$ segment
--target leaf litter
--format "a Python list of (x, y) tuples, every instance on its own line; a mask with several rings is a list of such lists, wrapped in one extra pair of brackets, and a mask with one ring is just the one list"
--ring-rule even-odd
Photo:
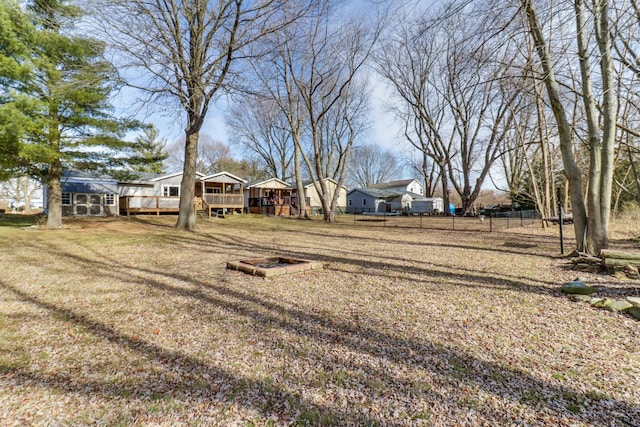
[[(472, 426), (509, 425), (546, 426), (637, 425), (640, 418), (640, 350), (638, 344), (639, 323), (625, 315), (590, 309), (572, 302), (559, 292), (559, 284), (576, 276), (559, 256), (553, 236), (522, 233), (480, 233), (355, 227), (308, 222), (245, 218), (203, 223), (195, 234), (175, 231), (162, 219), (84, 223), (68, 230), (32, 233), (0, 229), (13, 242), (11, 249), (0, 254), (0, 312), (0, 425), (291, 425)], [(323, 261), (325, 270), (266, 279), (224, 269), (227, 260), (284, 255)], [(619, 290), (636, 285), (588, 272), (587, 279)]]

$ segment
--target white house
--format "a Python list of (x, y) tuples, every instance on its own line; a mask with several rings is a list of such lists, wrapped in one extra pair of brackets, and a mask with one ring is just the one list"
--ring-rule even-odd
[(408, 192), (409, 193), (413, 193), (419, 195), (424, 196), (424, 188), (422, 184), (416, 179), (408, 179), (404, 180), (398, 180), (385, 183), (380, 183), (369, 186), (365, 188), (372, 189), (376, 189), (383, 190), (399, 194)]

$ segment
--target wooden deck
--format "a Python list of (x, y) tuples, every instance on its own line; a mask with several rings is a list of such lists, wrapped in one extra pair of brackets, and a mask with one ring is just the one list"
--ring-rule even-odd
[(119, 198), (121, 214), (125, 214), (128, 216), (132, 214), (154, 214), (159, 215), (162, 213), (179, 213), (179, 205), (180, 197), (146, 196), (124, 196)]
[[(159, 215), (163, 213), (168, 214), (175, 214), (179, 213), (179, 207), (180, 197), (146, 196), (124, 196), (119, 198), (120, 204), (120, 211), (122, 215), (149, 214), (154, 214)], [(207, 211), (209, 216), (227, 211), (242, 213), (244, 208), (244, 198), (242, 194), (206, 194), (203, 199), (198, 197), (193, 201), (197, 211), (201, 209)]]
[(241, 194), (205, 194), (203, 198), (204, 204), (207, 208), (210, 218), (213, 212), (229, 210), (232, 212), (236, 212), (242, 213), (244, 208), (244, 196)]

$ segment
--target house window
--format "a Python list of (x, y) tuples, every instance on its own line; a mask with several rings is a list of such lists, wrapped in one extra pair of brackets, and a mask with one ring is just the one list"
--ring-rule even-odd
[(174, 185), (164, 185), (163, 188), (163, 196), (166, 197), (179, 197), (180, 193), (180, 186)]
[(71, 193), (62, 193), (61, 201), (63, 206), (70, 206), (71, 204)]
[(349, 202), (349, 206), (352, 206), (352, 199), (349, 199), (348, 202)]
[(366, 199), (363, 198), (362, 201), (362, 205), (365, 206), (366, 206)]
[(107, 194), (105, 194), (105, 205), (114, 206), (115, 204), (115, 194), (111, 193)]

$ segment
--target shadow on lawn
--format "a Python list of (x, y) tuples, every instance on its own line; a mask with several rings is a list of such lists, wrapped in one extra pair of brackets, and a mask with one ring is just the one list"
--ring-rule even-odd
[[(557, 283), (538, 280), (534, 284), (528, 283), (519, 276), (503, 274), (499, 276), (488, 273), (480, 273), (474, 270), (456, 267), (456, 272), (444, 271), (437, 268), (451, 269), (451, 266), (435, 264), (427, 261), (425, 267), (411, 266), (406, 266), (407, 262), (417, 263), (417, 260), (386, 253), (383, 258), (387, 261), (380, 261), (362, 258), (380, 258), (380, 256), (363, 251), (341, 251), (332, 248), (331, 255), (320, 253), (316, 247), (310, 247), (306, 250), (299, 245), (293, 250), (289, 248), (283, 249), (281, 244), (256, 240), (252, 242), (246, 239), (239, 241), (231, 237), (201, 235), (198, 245), (202, 250), (221, 251), (229, 251), (231, 257), (234, 252), (246, 256), (247, 251), (254, 254), (289, 256), (299, 258), (315, 260), (330, 264), (330, 269), (347, 272), (354, 274), (353, 272), (340, 268), (339, 265), (350, 265), (362, 268), (361, 274), (368, 275), (375, 271), (376, 276), (394, 279), (400, 274), (404, 275), (411, 274), (413, 282), (433, 283), (433, 279), (442, 279), (453, 282), (464, 287), (480, 287), (493, 288), (497, 287), (530, 293), (548, 295), (562, 295)], [(192, 236), (176, 235), (167, 236), (167, 243), (188, 245), (193, 244)], [(488, 286), (488, 281), (494, 286)], [(478, 250), (469, 246), (469, 249)]]
[[(480, 234), (476, 231), (458, 231), (444, 230), (442, 234), (447, 235), (451, 239), (446, 242), (418, 242), (395, 239), (393, 236), (395, 230), (389, 229), (388, 235), (383, 238), (375, 237), (333, 234), (331, 238), (342, 239), (346, 241), (353, 240), (365, 241), (380, 245), (391, 244), (424, 247), (426, 248), (431, 247), (475, 250), (475, 251), (498, 252), (517, 255), (526, 255), (547, 258), (551, 258), (557, 254), (551, 251), (545, 251), (539, 246), (552, 246), (557, 243), (552, 238), (545, 236), (510, 234), (505, 232), (496, 233), (489, 235), (483, 235), (487, 240), (492, 239), (495, 235), (496, 240), (504, 241), (504, 236), (508, 236), (513, 240), (519, 242), (525, 240), (526, 244), (511, 243), (507, 241), (498, 246), (491, 247), (474, 245), (467, 240), (464, 236), (473, 236), (477, 237)], [(319, 232), (296, 230), (296, 232), (305, 235), (321, 237), (326, 237), (328, 234)], [(565, 242), (567, 245), (570, 241), (565, 238)]]
[[(388, 362), (400, 366), (421, 370), (442, 379), (450, 388), (454, 384), (473, 387), (508, 401), (515, 399), (546, 415), (556, 416), (565, 421), (578, 421), (608, 426), (618, 421), (629, 426), (640, 414), (640, 407), (627, 402), (584, 393), (578, 390), (549, 383), (529, 375), (525, 372), (449, 348), (445, 345), (418, 339), (403, 339), (374, 329), (354, 319), (333, 318), (296, 309), (218, 284), (207, 283), (182, 274), (167, 275), (165, 271), (124, 264), (104, 256), (99, 260), (70, 253), (60, 244), (56, 249), (59, 257), (77, 268), (93, 270), (97, 277), (113, 278), (123, 282), (160, 291), (170, 296), (188, 297), (197, 303), (220, 308), (232, 315), (244, 318), (257, 330), (265, 341), (271, 340), (273, 348), (284, 345), (277, 333), (266, 332), (280, 330), (298, 337), (304, 337), (324, 346), (340, 348), (372, 358), (384, 365)], [(45, 310), (101, 338), (124, 347), (166, 367), (166, 371), (137, 381), (130, 386), (115, 384), (77, 382), (67, 376), (36, 374), (25, 369), (17, 371), (10, 381), (26, 386), (36, 384), (42, 387), (80, 393), (94, 393), (111, 397), (120, 397), (129, 393), (134, 397), (149, 399), (149, 393), (170, 393), (180, 390), (194, 391), (196, 381), (211, 383), (208, 389), (200, 390), (206, 399), (227, 403), (230, 399), (267, 417), (292, 417), (291, 409), (285, 409), (283, 401), (314, 415), (317, 425), (342, 425), (350, 423), (357, 425), (376, 425), (375, 421), (365, 410), (333, 405), (321, 405), (306, 398), (300, 392), (288, 390), (276, 380), (267, 385), (262, 381), (237, 376), (223, 369), (214, 367), (195, 357), (163, 348), (149, 342), (123, 334), (111, 326), (92, 319), (90, 304), (84, 313), (49, 303), (0, 281), (0, 286), (21, 300)], [(375, 366), (367, 366), (365, 357), (360, 362), (336, 361), (334, 355), (313, 352), (304, 356), (311, 366), (320, 366), (327, 370), (353, 370), (376, 371)], [(405, 400), (417, 400), (412, 390), (419, 386), (394, 370), (392, 365), (387, 372), (377, 378), (381, 389), (403, 390)], [(488, 424), (503, 425), (513, 422), (509, 413), (498, 413), (485, 406), (474, 408), (479, 418)], [(455, 396), (441, 396), (436, 388), (421, 397), (431, 403), (452, 404), (443, 399), (455, 399)], [(590, 407), (599, 409), (595, 419), (586, 419), (576, 412), (585, 400), (590, 400)], [(220, 394), (220, 384), (229, 384), (231, 392)], [(167, 389), (157, 389), (156, 384), (165, 384)], [(226, 245), (226, 241), (220, 240), (215, 244)], [(175, 280), (186, 286), (175, 286)], [(405, 421), (398, 421), (397, 425), (406, 425)], [(183, 237), (175, 236), (178, 243)], [(365, 392), (375, 394), (371, 389)]]

